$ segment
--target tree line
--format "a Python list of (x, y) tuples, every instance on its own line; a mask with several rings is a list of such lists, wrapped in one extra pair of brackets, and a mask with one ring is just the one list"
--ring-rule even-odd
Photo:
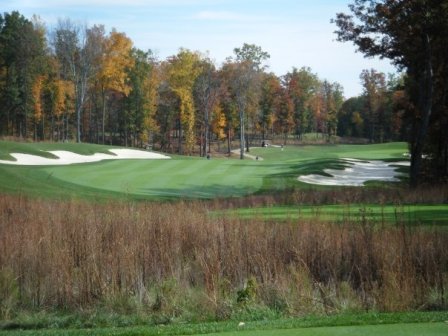
[(275, 135), (287, 139), (292, 136), (299, 138), (306, 132), (320, 132), (330, 137), (338, 133), (339, 113), (344, 101), (342, 85), (321, 79), (308, 67), (294, 68), (282, 77), (274, 74), (263, 64), (270, 56), (257, 45), (244, 44), (218, 68), (208, 55), (182, 48), (177, 54), (160, 61), (151, 52), (136, 49), (127, 34), (114, 30), (107, 33), (102, 25), (86, 27), (67, 20), (59, 20), (57, 26), (49, 33), (37, 16), (29, 20), (16, 12), (0, 16), (0, 108), (1, 135), (56, 141), (71, 140), (132, 146), (141, 146), (150, 143), (162, 150), (190, 154), (194, 152), (205, 155), (213, 140), (227, 140), (228, 148), (234, 136), (247, 148), (251, 137), (267, 139)]

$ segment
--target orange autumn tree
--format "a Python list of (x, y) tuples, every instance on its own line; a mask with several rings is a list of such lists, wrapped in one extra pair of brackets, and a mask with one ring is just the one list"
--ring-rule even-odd
[(64, 125), (68, 125), (68, 118), (73, 115), (74, 111), (75, 97), (74, 86), (72, 82), (60, 79), (52, 75), (43, 75), (36, 77), (32, 87), (34, 130), (34, 135), (35, 139), (48, 137), (53, 141), (56, 134), (58, 140), (67, 139), (69, 130), (65, 129)]

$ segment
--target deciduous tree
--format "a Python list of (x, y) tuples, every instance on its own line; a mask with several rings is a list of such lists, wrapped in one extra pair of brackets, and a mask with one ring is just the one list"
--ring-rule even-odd
[(201, 149), (200, 151), (202, 156), (206, 156), (206, 152), (210, 152), (210, 129), (212, 114), (219, 101), (219, 96), (221, 89), (221, 82), (213, 62), (208, 58), (204, 58), (200, 63), (200, 73), (197, 78), (194, 87), (194, 94), (197, 108), (199, 112), (199, 119), (202, 125), (201, 145)]
[[(240, 159), (244, 159), (246, 123), (246, 114), (251, 102), (258, 102), (260, 76), (265, 67), (264, 68), (263, 62), (271, 56), (262, 50), (261, 47), (251, 44), (246, 43), (240, 48), (235, 48), (234, 51), (235, 57), (234, 61), (236, 66), (234, 68), (233, 79), (231, 83), (232, 90), (233, 90), (239, 115), (240, 127)], [(250, 144), (247, 141), (247, 150)]]
[(294, 105), (288, 91), (286, 87), (280, 87), (277, 93), (278, 101), (277, 100), (278, 105), (276, 109), (276, 114), (274, 118), (275, 128), (279, 133), (283, 135), (283, 144), (286, 145), (287, 143), (287, 138), (293, 129), (294, 125)]
[[(423, 155), (435, 98), (440, 91), (440, 97), (447, 96), (441, 92), (446, 92), (446, 79), (436, 80), (435, 72), (446, 75), (446, 35), (448, 31), (448, 2), (438, 0), (355, 0), (349, 6), (351, 14), (339, 13), (334, 21), (339, 29), (336, 33), (340, 42), (352, 41), (365, 56), (377, 56), (390, 59), (393, 63), (407, 72), (409, 79), (408, 89), (412, 87), (414, 94), (410, 96), (416, 106), (415, 113), (412, 118), (413, 135), (410, 139), (411, 162), (410, 177), (410, 185), (415, 188), (419, 183)], [(439, 106), (444, 104), (442, 99)]]
[(103, 55), (98, 76), (102, 94), (102, 138), (104, 144), (105, 138), (105, 133), (106, 115), (109, 115), (109, 122), (111, 129), (108, 131), (113, 133), (118, 127), (119, 115), (115, 119), (115, 127), (112, 126), (113, 123), (107, 102), (108, 98), (113, 99), (113, 98), (120, 99), (120, 97), (125, 97), (131, 92), (131, 87), (128, 78), (128, 72), (134, 65), (134, 60), (131, 56), (132, 42), (124, 33), (120, 33), (113, 29), (105, 40)]
[(32, 87), (37, 77), (43, 74), (44, 70), (46, 46), (45, 33), (38, 24), (36, 19), (36, 25), (18, 12), (12, 12), (0, 16), (0, 120), (2, 131), (9, 135), (16, 135), (27, 138), (33, 109)]
[(193, 89), (196, 79), (200, 73), (200, 57), (198, 53), (195, 53), (186, 49), (181, 49), (177, 55), (170, 58), (169, 57), (167, 69), (168, 77), (168, 82), (171, 88), (179, 98), (180, 106), (179, 117), (181, 129), (179, 143), (179, 152), (183, 154), (182, 145), (182, 130), (185, 130), (185, 137), (186, 153), (191, 155), (195, 142), (195, 138), (194, 129), (196, 117), (193, 94)]
[(56, 56), (60, 64), (61, 76), (62, 80), (68, 80), (73, 83), (75, 103), (76, 125), (76, 141), (81, 143), (81, 117), (87, 97), (90, 79), (92, 75), (92, 64), (93, 62), (92, 55), (87, 48), (87, 42), (86, 27), (81, 25), (76, 24), (67, 18), (66, 20), (59, 20), (53, 36), (53, 44)]
[(159, 77), (158, 72), (158, 66), (151, 51), (145, 52), (134, 48), (131, 53), (134, 60), (134, 66), (128, 69), (129, 82), (131, 89), (129, 94), (126, 99), (126, 118), (130, 120), (127, 123), (132, 136), (132, 143), (135, 147), (137, 140), (142, 144), (148, 144), (150, 139), (150, 133), (157, 131), (157, 124), (155, 119), (155, 115), (157, 110)]
[(373, 69), (369, 70), (363, 70), (360, 77), (363, 88), (363, 94), (365, 98), (365, 122), (367, 129), (367, 134), (370, 142), (380, 141), (381, 143), (384, 136), (384, 111), (386, 107), (387, 92), (385, 75), (384, 74)]
[(318, 92), (319, 86), (319, 80), (316, 74), (315, 75), (309, 67), (303, 67), (299, 70), (295, 68), (284, 76), (284, 81), (288, 91), (289, 96), (292, 100), (294, 108), (294, 122), (296, 129), (296, 135), (300, 140), (304, 133), (310, 131), (314, 128), (313, 124), (314, 116), (312, 109), (313, 104), (316, 107), (317, 102), (315, 97)]
[(267, 133), (272, 127), (275, 119), (280, 123), (283, 123), (283, 120), (277, 120), (289, 114), (283, 114), (284, 110), (280, 111), (282, 100), (290, 97), (283, 94), (283, 89), (281, 85), (280, 80), (275, 74), (271, 73), (262, 76), (261, 90), (259, 106), (260, 113), (259, 118), (259, 122), (262, 134), (262, 138), (266, 140)]

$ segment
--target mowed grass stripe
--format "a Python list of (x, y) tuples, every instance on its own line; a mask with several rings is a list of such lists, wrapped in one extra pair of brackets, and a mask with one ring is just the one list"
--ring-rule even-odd
[(262, 186), (262, 178), (266, 172), (266, 168), (249, 161), (191, 159), (185, 160), (177, 159), (169, 160), (137, 160), (103, 161), (98, 163), (39, 168), (44, 170), (54, 178), (64, 181), (71, 182), (85, 186), (128, 194), (146, 195), (153, 196), (161, 195), (162, 197), (171, 196), (195, 197), (238, 196), (256, 191)]
[(139, 193), (138, 190), (148, 189), (148, 184), (152, 184), (156, 188), (161, 188), (164, 186), (169, 186), (173, 173), (179, 170), (182, 165), (180, 161), (162, 160), (118, 160), (116, 161), (104, 161), (92, 164), (73, 165), (64, 167), (54, 167), (46, 169), (52, 171), (55, 178), (65, 181), (74, 181), (78, 184), (95, 188), (115, 191), (129, 193)]
[(430, 205), (367, 205), (354, 204), (350, 205), (334, 205), (312, 206), (305, 205), (252, 208), (245, 208), (231, 211), (230, 213), (239, 217), (248, 219), (253, 218), (263, 218), (269, 220), (275, 220), (308, 219), (327, 221), (348, 221), (353, 220), (357, 221), (362, 220), (377, 222), (400, 223), (418, 223), (442, 225), (448, 225), (448, 204)]

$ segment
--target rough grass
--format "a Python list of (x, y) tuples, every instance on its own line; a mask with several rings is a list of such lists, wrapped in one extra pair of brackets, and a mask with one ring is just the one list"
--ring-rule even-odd
[(195, 322), (232, 319), (259, 320), (308, 314), (328, 314), (365, 311), (397, 311), (431, 309), (446, 309), (448, 278), (448, 233), (417, 226), (409, 228), (403, 226), (375, 229), (369, 222), (321, 223), (310, 221), (270, 222), (255, 219), (243, 220), (229, 216), (210, 217), (207, 203), (197, 202), (160, 204), (123, 202), (104, 203), (71, 201), (67, 202), (38, 200), (22, 197), (0, 196), (0, 311), (2, 319), (15, 321), (22, 309), (44, 311), (49, 308), (73, 312), (96, 311), (142, 316), (138, 323), (149, 320), (153, 323)]

